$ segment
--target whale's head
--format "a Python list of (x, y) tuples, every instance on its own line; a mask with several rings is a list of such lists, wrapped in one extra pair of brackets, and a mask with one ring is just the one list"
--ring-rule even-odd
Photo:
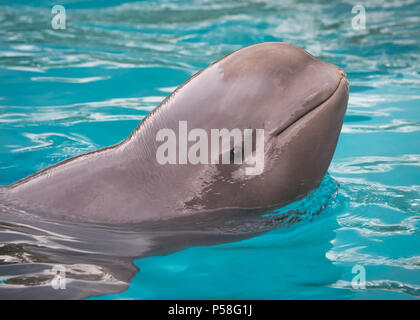
[[(320, 61), (302, 49), (293, 45), (280, 43), (270, 43), (251, 47), (249, 52), (244, 52), (244, 59), (237, 59), (233, 56), (225, 62), (224, 74), (226, 79), (237, 77), (239, 86), (241, 77), (244, 82), (244, 90), (253, 96), (242, 101), (243, 122), (255, 129), (264, 128), (264, 166), (260, 175), (246, 175), (246, 162), (236, 173), (236, 177), (242, 180), (241, 188), (247, 196), (245, 201), (249, 207), (289, 203), (304, 196), (319, 186), (326, 173), (334, 153), (342, 126), (347, 106), (349, 83), (343, 70), (333, 65)], [(253, 74), (247, 79), (246, 73)], [(259, 166), (257, 156), (255, 166)]]
[[(230, 133), (238, 128), (242, 133), (243, 141), (241, 146), (234, 146), (235, 140), (232, 134), (230, 149), (231, 159), (230, 164), (220, 164), (225, 150), (221, 147), (218, 164), (199, 167), (183, 173), (183, 181), (191, 186), (191, 198), (185, 206), (212, 209), (228, 207), (250, 208), (263, 207), (288, 203), (304, 196), (318, 186), (325, 175), (334, 153), (343, 122), (348, 100), (348, 81), (344, 71), (333, 65), (320, 61), (299, 47), (284, 43), (262, 43), (239, 50), (220, 60), (195, 76), (177, 90), (160, 107), (166, 111), (165, 117), (174, 120), (185, 120), (189, 130), (202, 127), (208, 134), (208, 143), (211, 144), (211, 130), (227, 128)], [(252, 131), (251, 149), (245, 150), (245, 130)], [(239, 152), (243, 155), (242, 163), (234, 163), (234, 156)], [(189, 141), (189, 145), (196, 143)]]

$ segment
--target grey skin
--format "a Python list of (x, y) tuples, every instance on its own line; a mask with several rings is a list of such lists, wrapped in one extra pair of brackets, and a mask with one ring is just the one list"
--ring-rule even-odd
[[(287, 43), (272, 42), (258, 44), (241, 49), (223, 58), (199, 72), (178, 88), (144, 119), (128, 138), (116, 145), (78, 156), (52, 166), (2, 189), (3, 201), (28, 210), (65, 219), (114, 224), (138, 223), (146, 221), (182, 217), (200, 212), (210, 212), (232, 208), (241, 209), (263, 208), (284, 205), (302, 197), (319, 186), (326, 172), (334, 153), (346, 110), (348, 98), (348, 81), (345, 74), (340, 68), (320, 61), (299, 47)], [(248, 165), (228, 164), (212, 165), (172, 164), (160, 165), (156, 159), (156, 150), (162, 143), (155, 140), (159, 129), (170, 128), (177, 132), (180, 119), (188, 121), (188, 129), (203, 128), (210, 134), (210, 129), (264, 129), (265, 135), (264, 152), (264, 170), (261, 175), (247, 176), (243, 168)]]

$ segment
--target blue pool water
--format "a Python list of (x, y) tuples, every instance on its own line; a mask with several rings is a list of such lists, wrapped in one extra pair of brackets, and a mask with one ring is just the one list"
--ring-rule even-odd
[[(241, 47), (264, 41), (285, 41), (301, 46), (321, 60), (337, 65), (345, 70), (350, 81), (350, 101), (341, 136), (326, 181), (320, 189), (337, 185), (332, 197), (325, 201), (326, 207), (312, 219), (274, 230), (251, 239), (220, 245), (188, 248), (168, 255), (136, 259), (135, 264), (139, 269), (126, 291), (99, 297), (106, 299), (226, 299), (369, 299), (390, 298), (401, 299), (420, 298), (420, 68), (420, 4), (417, 0), (397, 1), (370, 1), (366, 6), (366, 30), (352, 29), (353, 1), (318, 2), (261, 0), (257, 1), (137, 1), (60, 1), (66, 7), (66, 30), (52, 30), (51, 23), (53, 1), (9, 1), (0, 3), (0, 185), (7, 185), (50, 165), (79, 154), (116, 143), (128, 136), (141, 120), (178, 86), (203, 67)], [(365, 268), (366, 289), (353, 289), (354, 266)]]

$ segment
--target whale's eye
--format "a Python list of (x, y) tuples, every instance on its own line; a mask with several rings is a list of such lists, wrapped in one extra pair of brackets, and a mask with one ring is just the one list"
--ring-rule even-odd
[(233, 147), (230, 151), (230, 164), (233, 164), (234, 162), (235, 148)]
[(241, 164), (244, 159), (244, 142), (242, 141), (241, 145), (237, 145), (231, 148), (230, 151), (230, 164), (235, 164), (235, 156), (235, 154), (237, 158), (239, 157), (238, 161), (236, 164)]

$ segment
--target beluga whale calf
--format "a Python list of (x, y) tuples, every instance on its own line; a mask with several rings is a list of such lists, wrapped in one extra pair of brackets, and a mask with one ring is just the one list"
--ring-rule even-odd
[(60, 219), (111, 224), (129, 224), (183, 217), (187, 218), (201, 212), (214, 212), (227, 209), (242, 210), (282, 206), (301, 198), (318, 187), (326, 173), (334, 153), (347, 107), (349, 83), (342, 69), (319, 60), (295, 45), (278, 42), (268, 42), (245, 47), (228, 55), (200, 71), (180, 86), (140, 123), (130, 136), (118, 144), (74, 157), (47, 168), (1, 189), (2, 202), (42, 215), (55, 217)]

